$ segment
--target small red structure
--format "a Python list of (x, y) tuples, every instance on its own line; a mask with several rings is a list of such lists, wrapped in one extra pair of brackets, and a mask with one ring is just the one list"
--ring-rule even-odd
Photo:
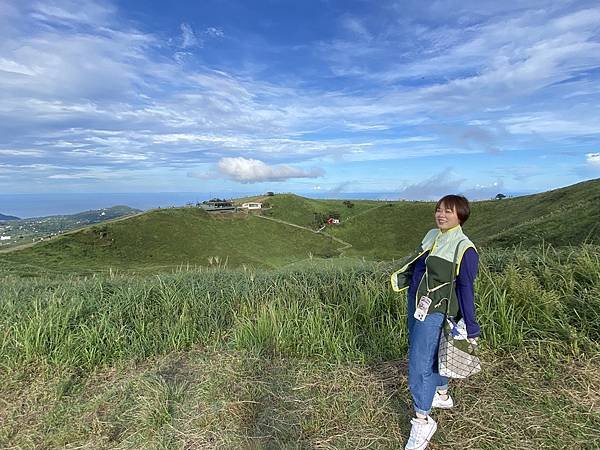
[(329, 217), (326, 223), (330, 225), (337, 224), (341, 223), (339, 219), (332, 218), (334, 217)]

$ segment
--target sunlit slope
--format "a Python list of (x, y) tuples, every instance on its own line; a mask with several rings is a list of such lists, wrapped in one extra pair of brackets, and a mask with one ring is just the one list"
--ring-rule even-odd
[(87, 228), (18, 252), (2, 255), (4, 266), (12, 264), (24, 264), (50, 271), (68, 269), (76, 271), (112, 268), (139, 270), (172, 267), (180, 265), (225, 265), (234, 267), (246, 264), (254, 266), (275, 267), (306, 258), (310, 255), (327, 257), (337, 255), (340, 244), (325, 236), (274, 222), (242, 214), (210, 215), (197, 208), (157, 210), (118, 222)]
[(404, 257), (417, 246), (425, 232), (433, 227), (433, 204), (424, 202), (394, 202), (392, 203), (380, 203), (378, 207), (370, 209), (362, 214), (350, 218), (337, 226), (328, 226), (327, 232), (354, 245), (345, 254), (349, 255), (364, 256), (376, 259), (388, 259)]
[[(472, 216), (465, 225), (464, 230), (477, 246), (511, 247), (518, 244), (527, 247), (544, 242), (555, 246), (576, 245), (585, 242), (600, 244), (600, 180), (593, 180), (564, 188), (528, 196), (479, 202), (472, 202)], [(426, 231), (434, 226), (433, 214), (435, 204), (431, 202), (402, 202), (382, 203), (377, 207), (344, 221), (338, 226), (327, 227), (327, 232), (353, 244), (353, 248), (344, 253), (383, 259), (401, 257), (414, 249)]]
[(291, 194), (278, 194), (271, 197), (267, 197), (267, 201), (271, 208), (262, 212), (266, 216), (271, 217), (306, 227), (317, 228), (315, 221), (315, 214), (324, 214), (337, 213), (342, 223), (354, 216), (355, 216), (384, 203), (379, 201), (363, 200), (353, 200), (344, 202), (344, 200), (321, 200), (311, 199)]
[(467, 225), (471, 231), (471, 235), (483, 245), (506, 247), (516, 245), (530, 246), (538, 243), (545, 242), (556, 246), (575, 245), (585, 242), (600, 244), (600, 180), (593, 180), (539, 194), (495, 201), (477, 202), (473, 204), (472, 218)]

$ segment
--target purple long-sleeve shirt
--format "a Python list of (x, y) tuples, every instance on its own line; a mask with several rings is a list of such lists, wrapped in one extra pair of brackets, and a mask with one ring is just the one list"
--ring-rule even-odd
[[(467, 334), (469, 338), (474, 338), (480, 336), (480, 327), (476, 320), (476, 316), (474, 298), (474, 282), (478, 271), (479, 257), (478, 253), (472, 248), (468, 248), (465, 252), (461, 261), (459, 273), (455, 280), (457, 297), (461, 314), (466, 324)], [(408, 294), (408, 299), (414, 299), (420, 282), (425, 272), (425, 261), (430, 252), (428, 251), (415, 260), (411, 281), (409, 285)]]

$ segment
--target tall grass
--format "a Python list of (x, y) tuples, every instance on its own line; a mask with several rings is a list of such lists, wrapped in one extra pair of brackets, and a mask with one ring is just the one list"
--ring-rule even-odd
[[(7, 274), (0, 284), (0, 354), (2, 366), (11, 367), (42, 361), (55, 365), (85, 369), (189, 348), (196, 345), (218, 349), (231, 348), (269, 354), (320, 357), (328, 360), (369, 362), (401, 357), (406, 352), (405, 297), (390, 291), (388, 280), (392, 265), (363, 262), (336, 268), (313, 264), (275, 271), (215, 269), (196, 269), (150, 277), (135, 277), (111, 274), (86, 278), (41, 278), (24, 280)], [(597, 352), (600, 339), (600, 254), (598, 247), (589, 245), (558, 251), (546, 246), (532, 251), (501, 250), (484, 253), (476, 288), (478, 313), (483, 332), (483, 347), (497, 351), (527, 348), (540, 353), (579, 355), (584, 352)]]

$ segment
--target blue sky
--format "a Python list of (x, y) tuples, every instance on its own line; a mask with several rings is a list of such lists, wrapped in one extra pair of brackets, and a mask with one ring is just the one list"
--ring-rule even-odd
[(1, 193), (148, 192), (292, 192), (325, 195), (353, 192), (383, 192), (388, 198), (433, 199), (447, 193), (462, 193), (476, 200), (499, 194), (538, 192), (600, 177), (600, 4), (596, 1), (499, 1), (296, 0), (110, 1), (74, 0), (36, 1), (2, 0), (0, 7), (0, 189)]

